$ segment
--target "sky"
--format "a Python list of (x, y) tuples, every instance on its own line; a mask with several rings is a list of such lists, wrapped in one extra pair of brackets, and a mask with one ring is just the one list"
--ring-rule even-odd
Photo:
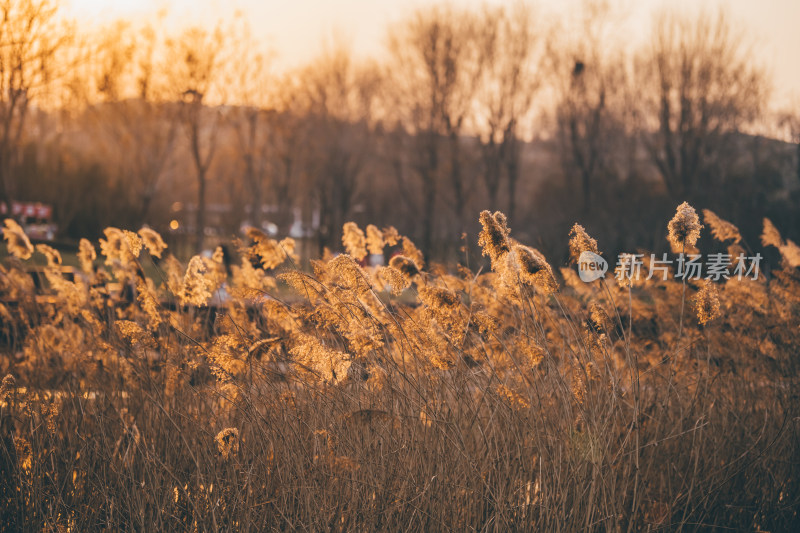
[[(102, 24), (119, 18), (145, 20), (162, 10), (167, 11), (166, 23), (171, 26), (198, 24), (212, 26), (219, 18), (229, 18), (237, 9), (249, 20), (253, 33), (275, 52), (275, 67), (278, 71), (312, 60), (331, 39), (344, 40), (358, 56), (380, 56), (384, 51), (386, 28), (419, 7), (438, 2), (419, 0), (66, 0), (65, 15), (90, 24)], [(778, 106), (800, 105), (800, 62), (797, 55), (800, 50), (800, 0), (624, 0), (612, 0), (620, 12), (626, 14), (626, 33), (636, 43), (646, 39), (647, 28), (654, 11), (666, 5), (691, 9), (704, 8), (713, 9), (722, 4), (727, 5), (733, 21), (747, 31), (754, 43), (756, 55), (774, 78), (773, 102)], [(579, 0), (540, 0), (534, 4), (542, 12), (560, 16), (568, 20), (578, 13)], [(477, 8), (487, 0), (452, 0), (450, 4)], [(492, 4), (512, 3), (504, 0), (488, 0)]]

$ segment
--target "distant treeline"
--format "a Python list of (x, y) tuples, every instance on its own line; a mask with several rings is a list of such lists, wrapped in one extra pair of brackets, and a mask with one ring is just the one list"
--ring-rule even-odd
[[(213, 237), (238, 235), (243, 224), (276, 230), (281, 236), (304, 229), (309, 250), (341, 249), (340, 230), (345, 221), (395, 226), (434, 258), (451, 260), (463, 253), (453, 245), (462, 233), (476, 235), (476, 215), (481, 209), (504, 210), (519, 236), (555, 259), (567, 256), (562, 244), (573, 222), (581, 222), (609, 253), (638, 248), (667, 249), (662, 230), (676, 204), (687, 200), (757, 233), (760, 218), (768, 215), (791, 240), (800, 240), (800, 116), (768, 112), (770, 81), (750, 52), (748, 41), (722, 12), (690, 15), (664, 11), (653, 16), (650, 40), (636, 47), (620, 45), (618, 16), (601, 2), (585, 2), (579, 25), (547, 18), (523, 5), (465, 10), (454, 7), (426, 7), (387, 29), (387, 49), (375, 59), (357, 60), (346, 46), (332, 45), (309, 64), (279, 75), (270, 70), (269, 56), (241, 16), (212, 29), (190, 28), (173, 35), (154, 25), (139, 27), (122, 22), (89, 34), (60, 21), (57, 4), (47, 0), (14, 1), (0, 24), (0, 201), (40, 201), (53, 205), (61, 239), (98, 236), (107, 225), (136, 229), (146, 223), (187, 249), (208, 247)], [(756, 247), (758, 234), (743, 236)]]

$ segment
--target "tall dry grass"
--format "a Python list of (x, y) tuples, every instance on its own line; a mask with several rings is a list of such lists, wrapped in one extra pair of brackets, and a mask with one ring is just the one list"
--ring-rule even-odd
[[(21, 229), (7, 222), (5, 236), (13, 258), (0, 268), (3, 356), (0, 413), (0, 520), (4, 530), (357, 530), (534, 531), (720, 529), (784, 531), (798, 527), (800, 438), (797, 369), (800, 334), (800, 280), (795, 243), (784, 241), (771, 223), (765, 227), (764, 242), (781, 250), (784, 266), (769, 277), (711, 283), (650, 280), (580, 282), (572, 266), (555, 271), (541, 253), (514, 240), (502, 214), (483, 212), (480, 243), (492, 266), (487, 272), (427, 264), (412, 242), (390, 228), (344, 226), (345, 255), (325, 257), (301, 271), (291, 239), (278, 242), (253, 229), (239, 246), (239, 264), (227, 265), (223, 251), (179, 264), (155, 232), (107, 229), (98, 254), (90, 241), (80, 242), (81, 276), (65, 277), (56, 250), (32, 247)], [(687, 204), (669, 226), (671, 243), (685, 249), (696, 243), (700, 220)], [(723, 244), (744, 249), (737, 232), (709, 211), (703, 218)], [(39, 293), (23, 261), (36, 252), (46, 255), (46, 295)], [(599, 252), (598, 243), (576, 224), (570, 241), (573, 260), (586, 250)], [(382, 251), (395, 254), (386, 267), (363, 267), (354, 259)], [(159, 273), (155, 280), (144, 276), (144, 266)]]

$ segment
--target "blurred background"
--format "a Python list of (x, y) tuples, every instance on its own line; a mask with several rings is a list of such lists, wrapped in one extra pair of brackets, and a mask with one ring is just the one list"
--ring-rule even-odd
[(800, 3), (792, 1), (670, 2), (645, 1), (435, 2), (386, 1), (206, 2), (0, 0), (0, 214), (20, 220), (33, 238), (69, 248), (81, 237), (98, 238), (106, 226), (136, 229), (146, 224), (160, 232), (180, 257), (211, 248), (253, 225), (274, 236), (296, 238), (305, 257), (340, 248), (343, 222), (396, 227), (433, 258), (447, 262), (463, 257), (461, 246), (476, 244), (480, 209), (503, 210), (516, 238), (539, 248), (556, 264), (566, 260), (569, 227), (581, 222), (608, 255), (639, 249), (666, 251), (666, 224), (681, 201), (710, 210), (740, 226), (745, 240), (757, 249), (762, 217), (769, 217), (789, 240), (800, 240), (800, 71), (798, 67)]

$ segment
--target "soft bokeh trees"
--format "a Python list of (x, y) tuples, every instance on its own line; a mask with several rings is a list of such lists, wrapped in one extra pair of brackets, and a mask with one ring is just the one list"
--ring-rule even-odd
[(713, 14), (705, 12), (692, 16), (671, 11), (662, 11), (656, 15), (652, 39), (639, 58), (637, 69), (640, 74), (639, 85), (645, 120), (643, 137), (652, 160), (673, 198), (690, 198), (695, 194), (719, 185), (720, 158), (730, 152), (733, 135), (755, 120), (765, 105), (767, 88), (765, 74), (755, 63), (744, 34), (731, 23), (723, 10)]
[(356, 64), (345, 46), (337, 43), (299, 73), (296, 81), (300, 100), (300, 111), (307, 122), (308, 144), (314, 159), (307, 162), (303, 189), (311, 210), (319, 217), (318, 245), (320, 250), (325, 246), (336, 246), (342, 225), (352, 217), (356, 201), (362, 192), (368, 157), (373, 149), (370, 121), (375, 102), (378, 81), (377, 74), (369, 65)]
[(418, 11), (391, 31), (389, 37), (390, 56), (387, 66), (387, 96), (395, 119), (405, 130), (413, 135), (407, 155), (408, 163), (418, 182), (422, 249), (430, 250), (433, 243), (437, 206), (443, 193), (449, 198), (456, 214), (457, 229), (462, 230), (464, 223), (464, 213), (472, 187), (464, 181), (469, 177), (463, 170), (461, 137), (472, 103), (476, 83), (479, 77), (475, 33), (478, 23), (473, 13), (451, 7), (436, 7)]
[(784, 136), (788, 141), (796, 145), (796, 174), (799, 181), (800, 179), (800, 105), (795, 104), (794, 110), (786, 110), (780, 113), (777, 120), (779, 128), (783, 130)]
[(116, 25), (102, 35), (95, 52), (100, 68), (96, 83), (98, 94), (87, 111), (100, 133), (94, 142), (97, 149), (103, 151), (105, 161), (109, 161), (108, 173), (117, 175), (120, 190), (129, 195), (131, 206), (130, 221), (138, 227), (149, 220), (151, 207), (159, 192), (159, 184), (176, 150), (179, 121), (178, 107), (172, 103), (162, 74), (153, 68), (155, 49), (163, 43), (163, 32), (151, 26), (136, 28)]
[(211, 165), (216, 153), (220, 118), (219, 110), (206, 104), (215, 104), (214, 99), (218, 94), (222, 67), (224, 60), (226, 37), (220, 27), (211, 32), (199, 27), (185, 29), (178, 37), (167, 41), (164, 70), (171, 95), (180, 103), (180, 120), (188, 140), (188, 147), (197, 185), (197, 196), (195, 226), (195, 247), (197, 251), (203, 250), (206, 225), (206, 195)]
[(240, 17), (229, 37), (230, 56), (222, 75), (224, 82), (221, 89), (231, 106), (226, 112), (225, 122), (234, 131), (235, 149), (240, 160), (241, 176), (249, 196), (249, 223), (258, 228), (262, 227), (264, 203), (267, 197), (276, 151), (273, 145), (275, 133), (271, 119), (275, 116), (272, 99), (276, 81), (271, 74), (269, 54), (261, 49), (260, 43), (252, 34), (248, 23)]
[(0, 94), (0, 198), (52, 203), (62, 236), (73, 238), (101, 231), (106, 224), (127, 227), (151, 224), (188, 249), (208, 248), (247, 225), (301, 238), (307, 250), (340, 249), (339, 229), (347, 220), (397, 226), (431, 256), (453, 259), (455, 237), (476, 231), (476, 214), (485, 208), (505, 210), (523, 234), (542, 236), (542, 250), (560, 254), (559, 242), (576, 218), (614, 247), (659, 242), (660, 206), (634, 216), (636, 223), (620, 226), (615, 214), (631, 205), (669, 206), (676, 199), (695, 198), (719, 210), (724, 202), (743, 204), (736, 217), (770, 217), (791, 225), (796, 216), (788, 212), (799, 184), (797, 147), (759, 136), (779, 126), (766, 111), (768, 81), (731, 21), (721, 14), (680, 15), (665, 11), (653, 19), (652, 38), (643, 44), (627, 41), (624, 13), (605, 0), (585, 0), (567, 15), (573, 24), (521, 2), (472, 8), (443, 4), (419, 8), (386, 28), (387, 48), (366, 58), (337, 41), (306, 63), (278, 72), (273, 53), (240, 13), (211, 27), (167, 27), (159, 16), (146, 26), (129, 20), (71, 33), (72, 26), (57, 21), (57, 3), (41, 0), (0, 3), (8, 16), (0, 24), (2, 87)]
[(62, 70), (66, 65), (58, 63), (57, 57), (70, 35), (69, 29), (56, 18), (57, 4), (54, 0), (3, 0), (0, 4), (0, 200), (10, 204), (16, 197), (18, 181), (14, 175), (15, 166), (19, 164), (23, 140), (26, 133), (26, 124), (33, 104), (44, 97), (49, 85), (62, 74)]
[(622, 172), (615, 172), (615, 158), (619, 158), (626, 142), (633, 142), (632, 138), (625, 138), (625, 112), (630, 103), (626, 89), (629, 82), (625, 55), (612, 41), (611, 37), (618, 25), (607, 2), (587, 1), (582, 4), (584, 11), (577, 24), (577, 30), (562, 33), (567, 35), (549, 43), (548, 55), (556, 101), (555, 114), (556, 137), (559, 144), (560, 156), (566, 182), (575, 192), (580, 191), (580, 205), (584, 212), (591, 211), (593, 202), (593, 191), (601, 185), (598, 181), (613, 175), (619, 176)]
[(513, 221), (517, 203), (517, 185), (521, 174), (520, 148), (522, 143), (521, 134), (528, 125), (526, 121), (530, 117), (535, 96), (545, 80), (541, 72), (542, 52), (546, 29), (541, 21), (535, 19), (532, 10), (524, 4), (518, 3), (509, 8), (503, 7), (484, 7), (480, 22), (476, 29), (477, 58), (480, 76), (476, 91), (473, 127), (481, 143), (482, 176), (488, 197), (488, 208), (500, 209), (499, 197), (504, 180), (507, 194), (506, 214)]

